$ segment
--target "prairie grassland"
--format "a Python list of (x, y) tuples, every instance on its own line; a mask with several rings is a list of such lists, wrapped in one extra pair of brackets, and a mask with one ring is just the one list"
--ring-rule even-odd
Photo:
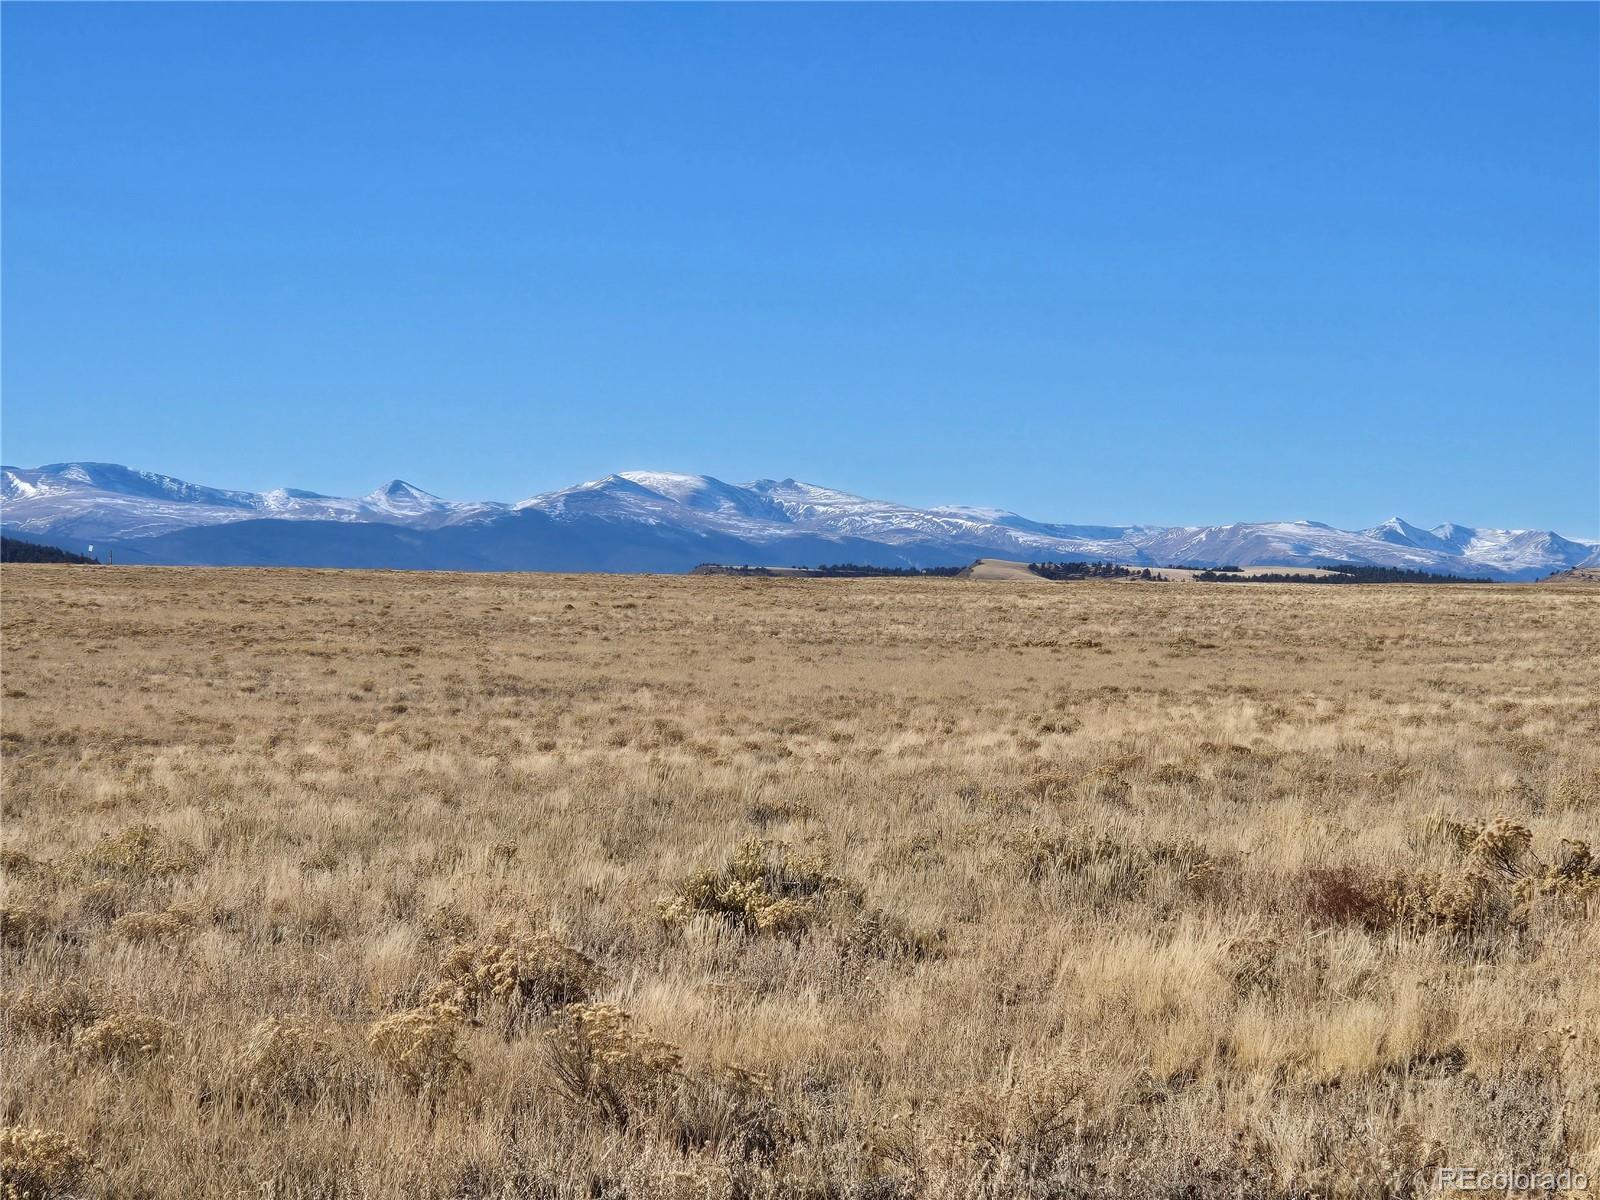
[(0, 1149), (11, 1197), (620, 1197), (1409, 1196), (1432, 1165), (1600, 1168), (1600, 870), (1588, 853), (1600, 826), (1600, 595), (1556, 588), (981, 584), (961, 581), (431, 575), (427, 574), (8, 567), (4, 569), (4, 1070)]

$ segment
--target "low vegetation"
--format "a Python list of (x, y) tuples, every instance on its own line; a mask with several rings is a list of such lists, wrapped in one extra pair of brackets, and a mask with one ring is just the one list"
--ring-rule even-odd
[(1068, 589), (959, 581), (515, 576), (286, 571), (78, 570), (7, 566), (4, 629), (0, 1196), (36, 1198), (761, 1198), (773, 1200), (1418, 1197), (1438, 1165), (1600, 1169), (1600, 594), (1577, 587), (1136, 587), (1092, 578)]

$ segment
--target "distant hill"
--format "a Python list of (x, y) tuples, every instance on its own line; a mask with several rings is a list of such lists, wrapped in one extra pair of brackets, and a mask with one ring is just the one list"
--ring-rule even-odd
[(1558, 585), (1563, 584), (1600, 585), (1600, 567), (1578, 567), (1567, 571), (1559, 572), (1539, 581), (1540, 584)]
[(0, 522), (6, 533), (83, 551), (89, 544), (127, 564), (306, 566), (513, 571), (686, 572), (705, 562), (779, 568), (797, 563), (836, 563), (868, 568), (964, 567), (979, 559), (1037, 562), (1113, 562), (1137, 567), (1255, 565), (1312, 569), (1347, 564), (1449, 575), (1532, 581), (1564, 569), (1600, 562), (1600, 544), (1538, 530), (1500, 530), (1444, 524), (1427, 531), (1397, 518), (1365, 531), (1348, 531), (1307, 520), (1182, 527), (1062, 524), (1037, 521), (1001, 509), (948, 506), (917, 508), (790, 479), (733, 484), (706, 476), (632, 470), (514, 502), (446, 500), (397, 479), (354, 499), (289, 488), (254, 492), (216, 488), (114, 464), (75, 462), (32, 468), (0, 468)]
[(0, 537), (0, 562), (35, 563), (94, 564), (95, 559), (53, 546), (7, 537)]

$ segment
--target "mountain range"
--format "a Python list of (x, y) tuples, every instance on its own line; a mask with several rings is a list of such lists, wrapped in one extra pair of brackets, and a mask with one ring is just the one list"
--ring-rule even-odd
[(1367, 530), (1347, 531), (1312, 521), (1168, 527), (1059, 524), (1035, 521), (1005, 510), (954, 506), (918, 508), (863, 497), (791, 479), (732, 484), (704, 475), (629, 470), (513, 503), (445, 500), (398, 479), (358, 498), (341, 498), (295, 489), (255, 492), (220, 489), (114, 464), (79, 462), (0, 470), (0, 525), (10, 535), (143, 564), (409, 568), (413, 569), (679, 572), (704, 562), (776, 566), (853, 562), (882, 566), (959, 566), (980, 557), (1039, 560), (1095, 559), (1150, 566), (1369, 564), (1506, 580), (1530, 580), (1577, 566), (1600, 566), (1600, 542), (1564, 537), (1551, 531), (1487, 529), (1447, 524), (1424, 530), (1397, 517)]

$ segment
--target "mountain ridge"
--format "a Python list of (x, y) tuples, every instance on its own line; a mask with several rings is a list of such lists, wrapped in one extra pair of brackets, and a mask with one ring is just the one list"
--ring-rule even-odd
[(191, 565), (349, 565), (471, 570), (686, 571), (706, 560), (772, 565), (851, 560), (885, 566), (962, 565), (976, 558), (1106, 559), (1138, 565), (1324, 565), (1346, 562), (1521, 581), (1600, 562), (1600, 543), (1543, 530), (1500, 530), (1445, 523), (1428, 530), (1397, 517), (1355, 532), (1308, 520), (1193, 526), (1083, 525), (1038, 521), (1004, 509), (953, 505), (924, 508), (876, 500), (791, 478), (734, 484), (706, 475), (638, 470), (620, 472), (512, 502), (446, 500), (398, 478), (354, 499), (283, 487), (262, 493), (216, 488), (117, 464), (67, 461), (36, 468), (0, 467), (0, 523), (9, 533), (46, 538), (75, 551), (99, 544), (123, 561)]

